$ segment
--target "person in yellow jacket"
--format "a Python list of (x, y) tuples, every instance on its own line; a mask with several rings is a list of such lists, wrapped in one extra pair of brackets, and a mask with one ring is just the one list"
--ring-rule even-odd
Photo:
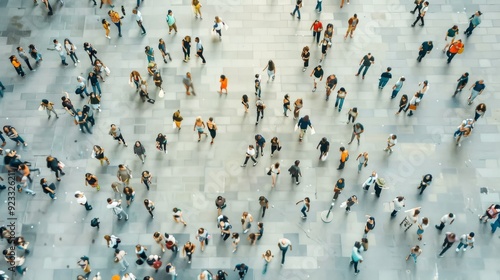
[(120, 17), (120, 16), (117, 11), (111, 10), (108, 13), (109, 16), (112, 22), (117, 26), (119, 33), (119, 37), (122, 37), (121, 30), (121, 20), (123, 17), (124, 16)]

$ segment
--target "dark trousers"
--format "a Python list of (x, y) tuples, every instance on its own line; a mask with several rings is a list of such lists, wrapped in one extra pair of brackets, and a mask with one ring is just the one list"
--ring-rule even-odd
[(412, 12), (413, 13), (414, 13), (418, 10), (419, 15), (421, 10), (422, 4), (418, 5), (417, 4)]
[(225, 241), (229, 238), (230, 234), (226, 233), (225, 232), (222, 236), (224, 241)]
[(438, 230), (442, 230), (445, 226), (445, 225), (442, 221), (438, 227), (437, 225), (435, 226)]
[(364, 67), (364, 70), (362, 76), (365, 76), (370, 66), (371, 65), (366, 66), (362, 64), (359, 69), (357, 73), (357, 75), (359, 75), (363, 69)]
[(424, 17), (422, 17), (420, 13), (419, 14), (416, 19), (414, 23), (412, 24), (414, 25), (420, 20), (421, 22), (422, 27), (424, 24)]
[(447, 62), (450, 63), (451, 61), (457, 53), (452, 53), (448, 50), (446, 53), (446, 54), (448, 57)]
[(121, 133), (120, 135), (114, 138), (115, 140), (123, 142), (123, 144), (127, 144), (126, 143)]
[(298, 15), (299, 20), (301, 16), (300, 14), (300, 10), (299, 6), (296, 5), (294, 11), (293, 9), (292, 15), (295, 15), (296, 11)]
[(280, 246), (280, 249), (282, 253), (282, 257), (281, 264), (284, 264), (285, 260), (285, 256), (288, 248), (288, 246), (284, 248)]
[(31, 71), (33, 71), (32, 65), (31, 67), (28, 57), (27, 59), (24, 59), (24, 60)]
[(419, 194), (422, 195), (427, 186), (428, 185), (424, 185), (422, 184), (419, 186), (420, 192)]
[(244, 164), (246, 165), (249, 159), (251, 158), (254, 163), (256, 163), (257, 162), (253, 156), (247, 156), (245, 159)]
[(73, 62), (73, 63), (77, 63), (78, 62), (78, 58), (75, 52), (70, 52), (69, 55)]
[(86, 129), (89, 134), (93, 134), (92, 133), (88, 126), (87, 122), (83, 123), (80, 123), (79, 125), (82, 133), (85, 133), (84, 128)]
[(20, 67), (15, 67), (15, 71), (16, 69), (17, 74), (23, 77), (25, 76), (25, 74), (22, 68), (22, 66), (18, 66)]
[(297, 174), (298, 175), (293, 175), (291, 176), (293, 181), (294, 177), (297, 184), (299, 181), (299, 175)]
[(266, 206), (262, 206), (262, 219), (265, 215), (266, 209)]
[(339, 169), (343, 169), (345, 165), (345, 160), (344, 162), (340, 160), (340, 164), (338, 168)]
[(203, 55), (203, 50), (199, 50), (198, 49), (197, 54), (202, 60), (202, 63), (206, 63), (206, 61)]
[(443, 248), (440, 254), (438, 255), (441, 256), (450, 248), (451, 248), (454, 242), (449, 242), (447, 238), (445, 237), (444, 241), (442, 245)]
[(397, 210), (393, 210), (391, 214), (392, 217), (395, 217), (397, 215), (398, 211)]
[(427, 53), (425, 50), (420, 50), (418, 55), (417, 60), (420, 62), (422, 59)]
[(119, 33), (120, 38), (122, 36), (121, 31), (121, 21), (117, 22), (119, 23), (113, 23), (117, 26)]
[(321, 31), (313, 31), (313, 39), (315, 36), (316, 40), (316, 43), (319, 44), (321, 33)]
[(92, 207), (87, 201), (84, 205), (86, 210), (88, 211), (92, 210)]
[(94, 64), (93, 57), (96, 61), (98, 59), (96, 55), (93, 53), (91, 54), (89, 54), (89, 58), (91, 61), (92, 66)]
[(137, 21), (137, 23), (141, 29), (143, 34), (147, 33), (146, 32), (146, 31), (141, 21)]
[(379, 198), (381, 193), (382, 189), (378, 184), (375, 184), (374, 186), (375, 192), (375, 196), (376, 194), (377, 198)]
[(260, 121), (259, 120), (259, 116), (261, 120), (262, 118), (263, 120), (264, 114), (264, 110), (257, 110), (257, 115), (256, 122)]
[(261, 146), (257, 144), (256, 145), (256, 158), (260, 157), (259, 156), (259, 147), (260, 149), (260, 153), (263, 154), (263, 146)]
[(472, 23), (473, 22), (470, 22), (468, 27), (464, 33), (465, 34), (466, 34), (468, 38), (472, 33), (475, 27), (474, 26)]
[(338, 199), (338, 197), (341, 193), (341, 191), (336, 191), (338, 192), (334, 192), (334, 196), (333, 199), (336, 200)]
[(359, 272), (358, 267), (358, 261), (354, 261), (351, 257), (351, 264), (355, 265), (354, 266), (355, 273)]

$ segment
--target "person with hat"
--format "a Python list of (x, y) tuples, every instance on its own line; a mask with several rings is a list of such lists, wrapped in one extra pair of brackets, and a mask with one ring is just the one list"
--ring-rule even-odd
[(463, 234), (460, 238), (460, 242), (456, 249), (456, 252), (459, 252), (462, 247), (464, 252), (468, 249), (466, 249), (469, 245), (471, 248), (471, 250), (474, 246), (474, 244), (475, 238), (474, 240), (475, 233), (473, 232), (468, 233), (470, 234)]
[(482, 13), (481, 11), (476, 11), (469, 19), (469, 25), (464, 34), (468, 37), (472, 34), (473, 30), (481, 23), (481, 18), (479, 17), (483, 14)]
[(375, 196), (376, 194), (377, 198), (379, 198), (381, 193), (382, 189), (384, 189), (386, 183), (384, 178), (377, 178), (374, 185), (375, 192)]

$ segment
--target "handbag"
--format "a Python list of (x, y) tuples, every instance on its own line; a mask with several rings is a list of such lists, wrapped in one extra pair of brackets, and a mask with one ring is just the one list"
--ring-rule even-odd
[(314, 128), (311, 128), (310, 133), (312, 135), (314, 135), (316, 133)]
[(64, 163), (59, 161), (58, 163), (58, 167), (62, 169), (66, 166), (65, 165)]
[(176, 127), (176, 125), (175, 120), (172, 124), (172, 128), (175, 129)]
[(294, 131), (297, 131), (298, 129), (298, 124), (296, 124), (294, 128)]
[(159, 93), (158, 94), (159, 97), (162, 98), (165, 96), (165, 93), (163, 89), (160, 89)]
[(129, 79), (128, 82), (129, 86), (133, 88), (134, 87), (134, 83)]
[(150, 98), (146, 101), (152, 104), (155, 104), (155, 100)]
[[(269, 169), (267, 173), (267, 175), (271, 175), (272, 173), (272, 169)], [(266, 167), (266, 169), (267, 169), (267, 168)]]
[(416, 108), (417, 108), (415, 104), (411, 105), (409, 105), (409, 109), (412, 110), (416, 110)]
[(323, 153), (321, 157), (321, 161), (326, 161), (327, 157), (328, 157), (328, 153)]
[(38, 111), (42, 111), (46, 108), (45, 107), (41, 105), (38, 107)]
[(104, 69), (107, 76), (111, 75), (110, 74), (110, 69), (106, 66), (105, 65)]
[(463, 47), (459, 49), (457, 53), (460, 54), (462, 54), (464, 50), (464, 47)]

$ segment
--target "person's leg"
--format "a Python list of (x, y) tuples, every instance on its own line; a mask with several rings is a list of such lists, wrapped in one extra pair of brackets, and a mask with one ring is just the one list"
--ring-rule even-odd
[(357, 262), (353, 262), (355, 273), (359, 272), (358, 269), (358, 262), (356, 261)]
[(280, 248), (282, 252), (282, 259), (281, 264), (283, 265), (285, 261), (285, 257), (288, 247), (286, 248), (281, 248), (280, 246)]
[(352, 143), (353, 139), (354, 141), (355, 136), (354, 131), (351, 136), (351, 138), (349, 142), (348, 143), (348, 144)]
[(391, 214), (392, 217), (395, 217), (397, 215), (398, 211), (397, 210), (393, 210)]
[(420, 195), (422, 195), (427, 186), (425, 185), (423, 186), (422, 186), (420, 191)]
[(32, 70), (33, 72), (33, 69), (29, 61), (29, 59), (25, 59), (24, 61), (25, 61), (31, 72)]
[(298, 8), (297, 11), (297, 16), (299, 20), (301, 17), (300, 8)]
[(362, 76), (364, 77), (365, 76), (367, 72), (370, 67), (371, 66), (366, 66), (363, 72)]
[(339, 110), (338, 108), (339, 112), (340, 112), (343, 106), (343, 105), (345, 98), (341, 98), (339, 102)]
[(359, 68), (357, 74), (355, 75), (359, 75), (365, 66), (362, 64)]

